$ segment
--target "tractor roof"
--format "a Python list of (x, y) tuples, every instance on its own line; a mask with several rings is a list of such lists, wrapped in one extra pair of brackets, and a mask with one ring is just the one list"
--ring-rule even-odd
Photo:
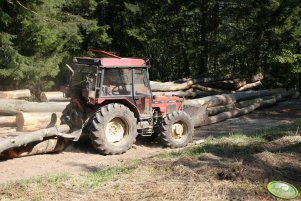
[(103, 67), (109, 67), (107, 68), (113, 67), (111, 68), (122, 67), (147, 67), (151, 66), (149, 65), (147, 60), (135, 58), (123, 58), (113, 54), (106, 52), (102, 50), (89, 50), (95, 53), (97, 53), (101, 55), (101, 57), (95, 57), (97, 58), (91, 57), (76, 57), (74, 58), (74, 62), (77, 63), (93, 65), (99, 65)]

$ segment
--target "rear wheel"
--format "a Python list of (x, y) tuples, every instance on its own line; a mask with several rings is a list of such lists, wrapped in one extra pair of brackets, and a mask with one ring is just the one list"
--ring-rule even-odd
[(176, 111), (172, 113), (167, 115), (163, 120), (161, 126), (161, 131), (160, 135), (162, 139), (164, 144), (172, 148), (178, 148), (186, 146), (192, 139), (194, 131), (194, 127), (191, 119), (188, 114), (183, 111)]
[(93, 145), (97, 151), (103, 154), (120, 154), (126, 152), (135, 143), (137, 135), (137, 120), (134, 116), (133, 112), (125, 106), (121, 104), (114, 103), (104, 106), (96, 113), (91, 125), (90, 130), (91, 134), (90, 137)]

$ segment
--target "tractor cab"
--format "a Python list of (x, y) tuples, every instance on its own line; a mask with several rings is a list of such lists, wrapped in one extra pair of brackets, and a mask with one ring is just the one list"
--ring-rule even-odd
[(77, 91), (78, 94), (85, 99), (88, 104), (93, 105), (99, 105), (106, 104), (110, 102), (121, 102), (130, 106), (134, 106), (138, 109), (139, 117), (142, 118), (150, 118), (152, 110), (152, 97), (148, 75), (148, 69), (150, 66), (148, 62), (142, 59), (130, 58), (122, 58), (112, 54), (99, 50), (94, 50), (104, 56), (100, 58), (80, 57), (73, 58), (73, 66), (72, 64), (73, 75), (71, 81), (71, 91)]

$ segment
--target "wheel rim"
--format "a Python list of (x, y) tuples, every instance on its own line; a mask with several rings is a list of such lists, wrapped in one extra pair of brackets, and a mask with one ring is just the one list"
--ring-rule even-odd
[(172, 137), (177, 140), (180, 140), (186, 137), (187, 133), (187, 126), (182, 122), (177, 122), (173, 124), (172, 127)]
[(128, 125), (120, 118), (113, 118), (107, 125), (105, 131), (107, 133), (105, 133), (107, 141), (111, 143), (117, 143), (122, 141), (128, 134)]

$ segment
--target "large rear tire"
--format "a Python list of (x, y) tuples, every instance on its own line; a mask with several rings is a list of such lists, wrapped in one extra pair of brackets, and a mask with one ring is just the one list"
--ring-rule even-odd
[(167, 115), (163, 120), (161, 124), (160, 130), (161, 130), (160, 136), (164, 144), (165, 145), (172, 148), (178, 148), (186, 146), (192, 139), (194, 132), (194, 128), (192, 120), (188, 114), (183, 111), (176, 111), (172, 113)]
[(90, 136), (92, 143), (94, 147), (99, 153), (109, 155), (116, 154), (120, 154), (126, 152), (135, 143), (137, 135), (137, 120), (134, 116), (133, 112), (128, 108), (122, 104), (114, 103), (102, 107), (95, 115), (92, 121), (90, 128)]

